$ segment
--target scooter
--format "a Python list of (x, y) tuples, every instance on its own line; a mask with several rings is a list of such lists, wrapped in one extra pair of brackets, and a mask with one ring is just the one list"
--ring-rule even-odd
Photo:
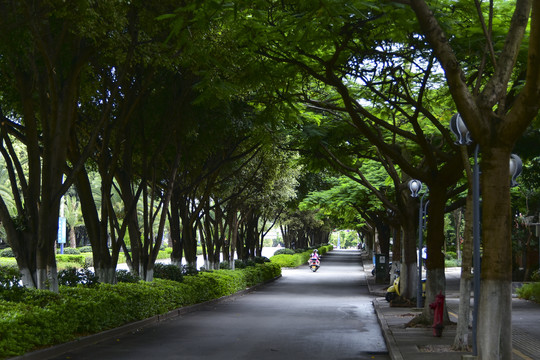
[(387, 289), (385, 296), (386, 301), (390, 302), (394, 299), (400, 296), (400, 292), (399, 287), (400, 276), (397, 276), (394, 280), (392, 285), (389, 287)]
[[(400, 280), (400, 276), (397, 276), (394, 280), (392, 286), (388, 287), (385, 295), (385, 299), (389, 302), (390, 302), (394, 299), (400, 296), (399, 284)], [(425, 285), (426, 279), (422, 279), (422, 297), (425, 298)]]
[(320, 261), (316, 258), (310, 258), (310, 260), (308, 262), (310, 269), (314, 272), (315, 272), (319, 269), (320, 265)]

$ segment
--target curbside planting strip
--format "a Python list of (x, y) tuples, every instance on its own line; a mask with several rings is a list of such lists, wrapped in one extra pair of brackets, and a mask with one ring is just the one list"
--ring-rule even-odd
[(200, 303), (175, 309), (163, 314), (153, 316), (149, 318), (133, 322), (122, 326), (79, 338), (62, 344), (54, 345), (50, 347), (34, 351), (15, 357), (9, 358), (9, 360), (41, 360), (60, 356), (70, 351), (75, 348), (79, 349), (82, 347), (101, 342), (130, 332), (134, 333), (145, 327), (186, 314), (196, 311), (204, 307), (240, 297), (250, 293), (282, 277), (282, 274), (272, 279), (226, 296)]

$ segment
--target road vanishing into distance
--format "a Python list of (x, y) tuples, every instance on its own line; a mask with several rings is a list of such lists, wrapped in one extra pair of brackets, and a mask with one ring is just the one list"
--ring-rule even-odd
[(196, 311), (167, 320), (91, 345), (79, 348), (49, 359), (93, 360), (150, 359), (156, 360), (173, 359), (237, 359), (256, 360), (275, 359), (284, 360), (301, 359), (314, 360), (323, 359), (334, 360), (367, 359), (385, 360), (389, 358), (383, 337), (373, 309), (361, 262), (360, 252), (351, 250), (335, 250), (323, 256), (320, 269), (314, 273), (305, 266), (295, 269), (284, 269), (282, 277), (247, 294), (211, 304), (204, 305)]

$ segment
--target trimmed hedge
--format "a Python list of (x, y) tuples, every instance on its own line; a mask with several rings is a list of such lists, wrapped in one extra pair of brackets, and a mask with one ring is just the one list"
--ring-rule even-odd
[(58, 264), (59, 267), (61, 265), (58, 263), (75, 263), (79, 265), (78, 267), (82, 267), (81, 268), (85, 267), (86, 262), (85, 257), (86, 259), (87, 255), (81, 254), (77, 255), (63, 254), (57, 254), (56, 256), (56, 260)]
[(13, 250), (10, 247), (0, 250), (0, 257), (13, 257), (15, 256)]
[[(195, 276), (184, 276), (182, 283), (170, 280), (156, 279), (152, 282), (105, 284), (98, 284), (92, 287), (79, 286), (75, 287), (60, 286), (60, 293), (31, 289), (18, 289), (18, 296), (8, 296), (7, 290), (0, 290), (0, 311), (0, 359), (16, 356), (43, 346), (48, 346), (72, 340), (78, 337), (110, 329), (134, 321), (165, 313), (174, 309), (226, 296), (281, 275), (281, 268), (275, 264), (267, 263), (239, 270), (217, 270), (210, 272), (201, 272)], [(19, 301), (7, 301), (8, 297)]]
[(523, 284), (521, 288), (519, 288), (516, 290), (518, 297), (524, 299), (540, 303), (540, 282), (533, 282), (535, 283), (531, 283)]
[(291, 249), (286, 248), (283, 248), (276, 250), (273, 255), (279, 255), (284, 254), (291, 255), (295, 254), (295, 251)]
[[(297, 267), (306, 263), (307, 263), (312, 252), (312, 250), (307, 250), (302, 252), (291, 254), (281, 254), (275, 255), (270, 258), (271, 263), (277, 264), (281, 267), (292, 268)], [(333, 245), (320, 246), (322, 247), (317, 248), (319, 255), (324, 255), (329, 251), (333, 250)]]

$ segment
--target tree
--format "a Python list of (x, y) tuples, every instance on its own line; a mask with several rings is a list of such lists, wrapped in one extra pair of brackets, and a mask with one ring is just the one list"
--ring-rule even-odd
[[(0, 73), (2, 80), (2, 101), (0, 115), (2, 119), (2, 143), (4, 159), (9, 156), (8, 166), (13, 195), (17, 203), (17, 215), (12, 219), (3, 201), (0, 201), (0, 218), (6, 230), (8, 240), (14, 251), (25, 285), (45, 289), (57, 290), (57, 276), (54, 246), (57, 235), (58, 213), (61, 196), (66, 192), (73, 181), (69, 174), (65, 183), (61, 182), (66, 168), (68, 143), (75, 124), (82, 95), (81, 82), (89, 70), (88, 63), (91, 57), (104, 50), (117, 20), (111, 2), (106, 6), (93, 6), (84, 1), (75, 4), (56, 1), (44, 3), (36, 3), (25, 1), (3, 1), (0, 5), (2, 27)], [(15, 154), (8, 134), (15, 136), (26, 145), (28, 165), (28, 177), (23, 173), (20, 159)], [(75, 173), (86, 159), (82, 158), (72, 166)]]
[[(478, 73), (477, 68), (464, 63), (457, 57), (450, 40), (451, 29), (444, 31), (437, 18), (450, 8), (435, 10), (423, 1), (410, 1), (411, 5), (423, 32), (445, 72), (446, 80), (458, 111), (462, 115), (473, 138), (482, 151), (482, 161), (481, 189), (483, 202), (482, 231), (484, 244), (478, 337), (479, 359), (511, 358), (512, 346), (510, 327), (511, 311), (511, 261), (507, 256), (511, 251), (509, 159), (513, 146), (538, 113), (540, 101), (540, 66), (537, 60), (540, 50), (540, 3), (536, 1), (517, 1), (514, 6), (512, 19), (508, 27), (504, 43), (496, 42), (492, 32), (494, 1), (490, 2), (487, 23), (479, 2), (476, 2), (487, 49), (485, 63), (492, 63), (493, 73)], [(523, 77), (515, 77), (515, 66), (522, 47), (526, 29), (530, 25), (526, 71)], [(466, 80), (471, 79), (472, 72), (480, 80), (478, 88), (472, 88)], [(494, 47), (497, 46), (499, 56), (495, 57)]]
[[(77, 125), (77, 131), (72, 132), (69, 151), (69, 161), (76, 163), (85, 158), (90, 144), (92, 157), (78, 173), (75, 179), (79, 193), (82, 211), (92, 247), (95, 271), (101, 282), (114, 283), (119, 252), (123, 250), (126, 255), (128, 265), (134, 273), (139, 273), (140, 248), (138, 242), (140, 235), (137, 226), (137, 212), (139, 206), (137, 190), (132, 195), (130, 186), (132, 181), (138, 186), (146, 183), (140, 180), (144, 174), (141, 158), (147, 153), (134, 154), (133, 150), (139, 151), (145, 147), (132, 142), (143, 140), (133, 134), (133, 123), (137, 121), (139, 113), (146, 111), (148, 122), (157, 122), (166, 130), (175, 119), (170, 113), (182, 99), (182, 90), (171, 89), (178, 85), (175, 67), (177, 63), (171, 55), (169, 47), (164, 43), (166, 32), (156, 24), (155, 17), (167, 9), (168, 2), (157, 4), (133, 2), (118, 10), (117, 28), (112, 31), (108, 40), (114, 42), (114, 48), (92, 57), (90, 63), (92, 71), (85, 79), (87, 83), (85, 90), (89, 98), (80, 104), (81, 120)], [(99, 173), (101, 183), (98, 193), (93, 192), (90, 180), (90, 167)], [(112, 198), (118, 195), (120, 186), (123, 190), (124, 208), (116, 207)], [(128, 230), (133, 242), (133, 258), (124, 238)], [(95, 124), (101, 124), (97, 132), (93, 130)], [(174, 155), (170, 161), (174, 164)]]

